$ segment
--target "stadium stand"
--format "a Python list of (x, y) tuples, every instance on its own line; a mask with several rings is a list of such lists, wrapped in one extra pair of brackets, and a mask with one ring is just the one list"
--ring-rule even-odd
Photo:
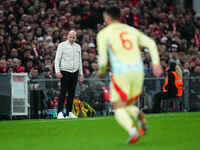
[[(20, 1), (12, 0), (0, 1), (0, 54), (1, 60), (6, 63), (1, 63), (0, 70), (2, 72), (12, 71), (15, 62), (14, 57), (20, 60), (18, 67), (22, 66), (25, 68), (13, 69), (14, 72), (30, 72), (31, 68), (38, 67), (40, 73), (44, 73), (44, 68), (48, 67), (52, 75), (53, 73), (53, 62), (57, 45), (60, 42), (66, 39), (66, 33), (71, 29), (76, 29), (78, 33), (78, 41), (82, 46), (83, 52), (84, 76), (92, 76), (95, 72), (97, 68), (96, 59), (96, 44), (95, 42), (96, 32), (100, 30), (103, 26), (101, 13), (107, 4), (105, 0), (99, 0), (95, 1), (91, 0), (35, 0), (24, 0)], [(170, 1), (164, 0), (155, 3), (154, 0), (147, 1), (131, 0), (128, 1), (116, 0), (116, 4), (121, 8), (122, 12), (121, 21), (138, 28), (154, 38), (157, 42), (161, 55), (162, 66), (166, 68), (169, 60), (170, 61), (174, 60), (181, 64), (185, 71), (198, 72), (200, 63), (200, 54), (199, 50), (200, 46), (200, 33), (199, 29), (200, 25), (200, 16), (196, 14), (190, 9), (178, 11), (174, 8)], [(143, 52), (146, 72), (151, 72), (151, 65), (146, 48)]]

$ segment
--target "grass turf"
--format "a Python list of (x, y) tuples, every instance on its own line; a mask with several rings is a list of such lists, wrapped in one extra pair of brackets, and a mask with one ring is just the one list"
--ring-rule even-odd
[(136, 144), (132, 145), (127, 145), (126, 142), (128, 138), (128, 134), (117, 124), (113, 117), (103, 117), (83, 119), (71, 120), (31, 120), (9, 121), (0, 121), (0, 149), (3, 150), (94, 150), (127, 150), (131, 149), (138, 150), (189, 150), (187, 149), (195, 150), (200, 149), (200, 128), (200, 113), (198, 112), (196, 113), (174, 113), (156, 114), (146, 115), (147, 120), (148, 124), (148, 132), (146, 136), (141, 138)]

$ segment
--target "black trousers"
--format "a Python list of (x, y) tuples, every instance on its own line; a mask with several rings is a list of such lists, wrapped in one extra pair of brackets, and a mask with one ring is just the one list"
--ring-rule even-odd
[(31, 91), (30, 92), (30, 98), (31, 114), (31, 118), (40, 118), (42, 114), (39, 114), (39, 111), (41, 111), (41, 112), (46, 109), (46, 103), (43, 91), (41, 90), (33, 90)]
[(66, 96), (66, 92), (68, 95), (66, 108), (66, 110), (67, 108), (66, 115), (69, 115), (69, 112), (73, 111), (72, 110), (73, 101), (75, 94), (76, 85), (78, 80), (78, 71), (77, 71), (73, 73), (72, 73), (65, 71), (61, 71), (61, 72), (63, 76), (63, 78), (61, 78), (61, 86), (59, 99), (58, 106), (58, 112), (62, 112), (64, 107), (64, 101)]
[(177, 97), (175, 96), (173, 96), (168, 93), (169, 92), (160, 92), (155, 95), (154, 100), (153, 113), (159, 113), (161, 110), (161, 106), (160, 108), (161, 102), (161, 100), (166, 100), (173, 97)]

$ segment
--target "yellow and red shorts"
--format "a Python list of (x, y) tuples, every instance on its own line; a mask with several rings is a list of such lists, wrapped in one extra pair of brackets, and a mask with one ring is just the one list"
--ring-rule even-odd
[(143, 88), (144, 74), (143, 72), (127, 72), (120, 75), (113, 75), (111, 80), (110, 87), (111, 88), (110, 91), (111, 95), (110, 99), (111, 103), (122, 100), (123, 101), (136, 101), (139, 97), (141, 94)]

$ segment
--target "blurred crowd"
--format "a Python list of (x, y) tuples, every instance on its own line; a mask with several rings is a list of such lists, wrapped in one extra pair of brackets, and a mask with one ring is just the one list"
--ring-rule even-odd
[[(161, 62), (164, 69), (167, 69), (170, 61), (174, 61), (180, 65), (184, 72), (200, 73), (200, 14), (196, 14), (191, 8), (177, 10), (173, 5), (171, 0), (162, 0), (158, 1), (154, 0), (117, 0), (113, 1), (99, 0), (16, 0), (0, 1), (0, 73), (23, 72), (28, 72), (35, 71), (49, 78), (54, 78), (54, 58), (56, 53), (56, 49), (59, 42), (66, 40), (66, 36), (69, 30), (73, 29), (77, 31), (78, 41), (77, 41), (82, 47), (82, 53), (84, 73), (85, 77), (90, 77), (94, 75), (97, 69), (97, 63), (96, 58), (97, 54), (96, 47), (96, 33), (104, 27), (102, 12), (107, 5), (118, 5), (121, 9), (121, 22), (124, 22), (141, 30), (152, 37), (156, 40), (161, 57)], [(143, 48), (142, 53), (144, 61), (146, 75), (151, 75), (151, 62), (148, 50)]]

